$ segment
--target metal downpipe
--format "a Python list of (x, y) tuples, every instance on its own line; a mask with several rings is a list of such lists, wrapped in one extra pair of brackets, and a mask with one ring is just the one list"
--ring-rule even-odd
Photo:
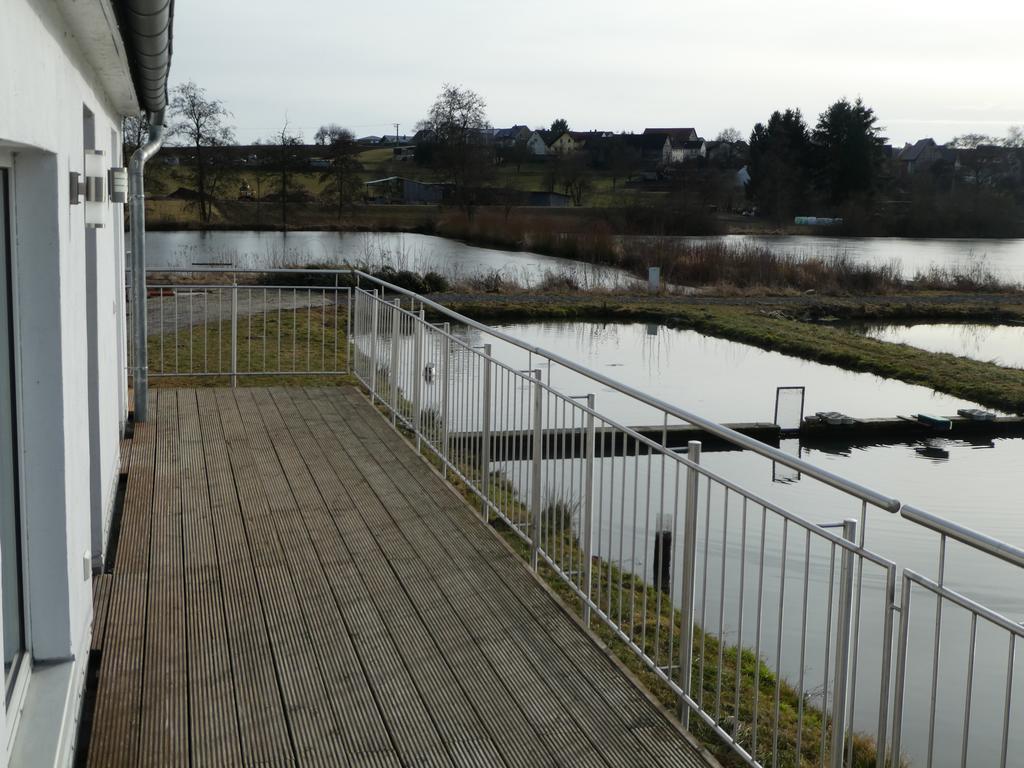
[(145, 249), (145, 208), (144, 175), (145, 165), (161, 148), (164, 138), (164, 109), (149, 115), (149, 133), (147, 142), (133, 153), (129, 167), (130, 229), (132, 250), (131, 254), (133, 338), (134, 366), (133, 376), (134, 396), (134, 421), (145, 422), (147, 417), (148, 382), (146, 268)]

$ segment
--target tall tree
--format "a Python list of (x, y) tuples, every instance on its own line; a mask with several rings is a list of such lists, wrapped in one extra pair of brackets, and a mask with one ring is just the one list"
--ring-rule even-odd
[(149, 124), (143, 115), (129, 115), (124, 118), (122, 124), (123, 146), (123, 156), (122, 163), (126, 166), (132, 154), (144, 144), (148, 137)]
[(290, 188), (292, 177), (298, 168), (300, 158), (296, 148), (302, 145), (302, 134), (292, 134), (289, 129), (289, 122), (286, 116), (283, 127), (271, 136), (269, 141), (275, 167), (275, 191), (279, 196), (281, 207), (281, 220), (282, 228), (287, 232), (287, 207), (289, 200), (289, 195), (293, 194)]
[(628, 145), (623, 135), (611, 138), (607, 156), (607, 169), (612, 177), (612, 187), (615, 191), (618, 179), (623, 179), (628, 182), (640, 169), (642, 165), (640, 150)]
[(1024, 125), (1012, 125), (1008, 127), (1007, 132), (1001, 143), (1005, 146), (1011, 148), (1024, 148)]
[(320, 181), (325, 184), (323, 197), (337, 204), (337, 218), (341, 219), (345, 204), (352, 201), (357, 196), (360, 184), (358, 171), (362, 168), (355, 155), (358, 150), (353, 132), (332, 123), (321, 127), (313, 138), (316, 144), (325, 147), (332, 167), (320, 175)]
[(730, 127), (720, 131), (715, 140), (721, 142), (734, 143), (742, 140), (742, 135), (738, 129)]
[(876, 125), (877, 119), (872, 109), (866, 106), (859, 97), (854, 103), (844, 98), (831, 105), (821, 114), (812, 135), (815, 159), (817, 185), (824, 196), (834, 205), (839, 205), (854, 197), (870, 195), (875, 189), (884, 159), (883, 148), (885, 141)]
[(569, 129), (569, 125), (566, 119), (562, 118), (557, 118), (551, 123), (550, 130), (554, 135), (559, 135), (568, 131)]
[(493, 170), (493, 151), (486, 132), (490, 128), (486, 115), (486, 104), (483, 98), (474, 91), (445, 83), (422, 125), (431, 132), (432, 139), (430, 153), (417, 154), (417, 158), (429, 156), (431, 162), (442, 176), (453, 185), (457, 200), (471, 216), (475, 202), (475, 192), (490, 176)]
[(980, 133), (968, 133), (956, 136), (949, 142), (948, 146), (958, 149), (974, 149), (983, 144), (994, 144), (998, 141), (989, 135)]
[(231, 115), (220, 100), (209, 98), (205, 90), (190, 80), (171, 89), (170, 112), (172, 120), (169, 131), (170, 136), (193, 148), (195, 152), (195, 181), (201, 222), (209, 223), (212, 213), (212, 203), (220, 185), (226, 178), (226, 163), (216, 163), (217, 149), (235, 143), (234, 129), (225, 122)]
[(784, 112), (774, 111), (767, 124), (758, 123), (754, 126), (750, 141), (750, 170), (751, 180), (748, 188), (764, 212), (772, 215), (780, 221), (792, 216), (797, 207), (806, 203), (808, 188), (808, 173), (810, 158), (810, 134), (799, 109), (788, 109)]
[(548, 164), (554, 169), (552, 188), (557, 183), (572, 200), (575, 206), (581, 206), (584, 195), (593, 188), (593, 175), (586, 154), (582, 153), (568, 153), (555, 158), (553, 163)]

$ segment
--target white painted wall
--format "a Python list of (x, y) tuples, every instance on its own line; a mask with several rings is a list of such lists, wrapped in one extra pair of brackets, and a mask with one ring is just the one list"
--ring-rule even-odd
[[(91, 578), (84, 565), (92, 555), (100, 556), (119, 473), (119, 440), (127, 402), (124, 371), (123, 252), (122, 206), (107, 203), (107, 226), (87, 234), (83, 206), (69, 204), (69, 173), (84, 171), (83, 110), (91, 111), (96, 148), (106, 152), (106, 168), (120, 161), (110, 151), (120, 145), (120, 117), (55, 3), (44, 0), (0, 0), (0, 157), (13, 157), (14, 247), (18, 335), (23, 501), (29, 634), (28, 643), (35, 662), (70, 662), (71, 708), (75, 717), (92, 622)], [(17, 764), (52, 747), (66, 751), (71, 745), (66, 732), (62, 741), (18, 752)], [(26, 711), (34, 701), (30, 683)]]

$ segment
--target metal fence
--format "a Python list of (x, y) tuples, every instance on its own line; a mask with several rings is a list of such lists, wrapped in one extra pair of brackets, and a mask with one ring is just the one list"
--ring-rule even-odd
[[(974, 557), (1007, 565), (1016, 579), (1024, 572), (1024, 552), (918, 510), (697, 416), (400, 289), (360, 273), (359, 279), (376, 290), (354, 289), (350, 340), (353, 372), (391, 419), (479, 499), (482, 518), (500, 521), (523, 542), (534, 568), (550, 569), (579, 602), (584, 621), (603, 624), (678, 700), (681, 718), (692, 727), (713, 732), (749, 765), (898, 765), (902, 761), (932, 765), (941, 748), (942, 764), (1007, 764), (1024, 746), (1011, 725), (1023, 702), (1015, 652), (1024, 627), (954, 588), (944, 579), (947, 541), (955, 541)], [(816, 525), (705, 466), (699, 442), (691, 442), (685, 452), (669, 447), (668, 430), (678, 424), (695, 425), (705, 433), (836, 490), (835, 523)], [(898, 513), (925, 535), (937, 535), (939, 573), (932, 580), (864, 546), (871, 518)], [(595, 393), (607, 389), (660, 413), (662, 435), (617, 422), (603, 413)], [(594, 385), (589, 393), (558, 392), (543, 375), (553, 365), (571, 369)], [(530, 364), (524, 369), (493, 354), (488, 338), (527, 352)], [(920, 685), (915, 668), (929, 659), (930, 684)], [(931, 726), (907, 728), (909, 712)], [(427, 322), (425, 307), (446, 322)], [(998, 691), (998, 702), (978, 693)], [(981, 644), (1002, 653), (978, 653)]]
[[(148, 361), (150, 378), (225, 377), (234, 386), (241, 377), (306, 377), (335, 376), (349, 373), (346, 343), (349, 333), (352, 289), (341, 281), (349, 279), (348, 271), (290, 270), (245, 270), (210, 273), (210, 279), (203, 280), (203, 270), (161, 270), (147, 279)], [(328, 282), (324, 285), (287, 284), (288, 282)], [(133, 371), (134, 355), (129, 352), (128, 371)]]

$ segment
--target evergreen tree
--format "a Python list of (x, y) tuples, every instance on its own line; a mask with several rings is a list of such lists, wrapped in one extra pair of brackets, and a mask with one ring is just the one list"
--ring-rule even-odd
[(787, 109), (784, 113), (777, 111), (773, 113), (767, 124), (757, 123), (751, 133), (749, 170), (751, 177), (749, 188), (751, 193), (763, 212), (774, 216), (780, 221), (791, 217), (796, 210), (807, 202), (809, 169), (811, 149), (809, 132), (799, 109)]
[(859, 99), (852, 103), (844, 98), (829, 106), (821, 115), (812, 135), (815, 165), (815, 182), (823, 197), (834, 205), (840, 205), (855, 197), (869, 196), (877, 187), (880, 170), (884, 161), (883, 147), (886, 140), (879, 133), (874, 112)]

